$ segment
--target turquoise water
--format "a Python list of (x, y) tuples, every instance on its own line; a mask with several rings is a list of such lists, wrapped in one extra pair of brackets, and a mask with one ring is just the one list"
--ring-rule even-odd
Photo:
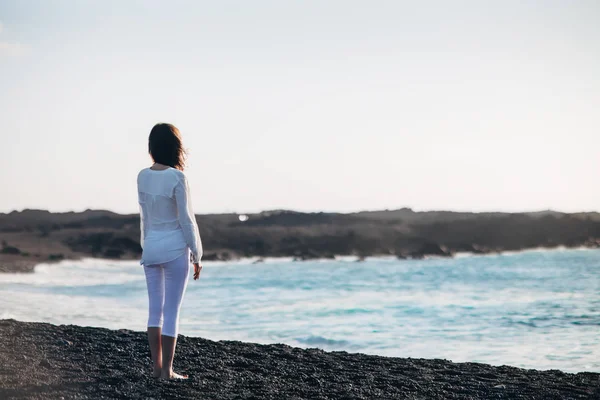
[[(199, 282), (190, 281), (182, 310), (181, 333), (213, 339), (229, 339), (348, 351), (391, 356), (425, 358), (444, 358), (459, 362), (472, 361), (500, 365), (505, 364), (529, 368), (600, 372), (600, 250), (555, 250), (484, 256), (464, 256), (451, 259), (433, 259), (414, 261), (375, 258), (359, 263), (350, 258), (329, 261), (297, 262), (277, 259), (254, 265), (250, 260), (231, 263), (206, 263)], [(0, 274), (0, 318), (145, 330), (147, 299), (143, 271), (136, 262), (114, 262), (103, 260), (86, 260), (55, 265), (39, 265), (33, 275)]]

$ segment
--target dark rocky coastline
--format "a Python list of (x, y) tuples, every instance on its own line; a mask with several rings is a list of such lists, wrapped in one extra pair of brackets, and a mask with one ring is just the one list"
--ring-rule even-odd
[[(197, 217), (206, 250), (204, 260), (227, 260), (243, 257), (292, 257), (299, 261), (320, 258), (331, 258), (335, 255), (352, 255), (360, 259), (369, 256), (391, 255), (403, 259), (419, 259), (430, 256), (449, 257), (460, 251), (482, 254), (533, 248), (578, 247), (600, 247), (600, 213), (582, 213), (568, 214), (549, 211), (533, 213), (491, 213), (415, 212), (409, 209), (396, 210), (346, 214), (334, 213), (302, 213), (290, 211), (273, 211), (247, 215), (243, 222), (237, 214), (223, 214), (201, 215)], [(100, 210), (90, 210), (79, 213), (52, 213), (40, 210), (26, 210), (0, 215), (0, 272), (31, 272), (35, 264), (85, 257), (95, 257), (115, 259), (137, 259), (140, 255), (138, 215), (122, 215)]]
[(498, 367), (474, 363), (454, 363), (442, 360), (392, 358), (342, 352), (327, 352), (316, 349), (305, 350), (284, 345), (263, 345), (233, 341), (211, 341), (206, 339), (180, 336), (175, 364), (177, 369), (190, 375), (190, 380), (177, 382), (158, 381), (150, 377), (150, 362), (145, 333), (126, 330), (113, 331), (108, 329), (0, 320), (0, 399), (269, 399), (472, 399), (562, 399), (600, 399), (600, 373), (569, 374), (554, 370), (548, 371), (528, 370), (505, 366)]

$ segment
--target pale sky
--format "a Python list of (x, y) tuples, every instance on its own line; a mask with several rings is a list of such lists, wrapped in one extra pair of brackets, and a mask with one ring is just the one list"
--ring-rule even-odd
[(378, 1), (333, 0), (175, 1), (50, 1), (0, 1), (0, 212), (33, 208), (67, 211), (91, 208), (127, 212), (137, 212), (136, 176), (139, 170), (152, 164), (147, 154), (147, 137), (155, 122), (171, 122), (180, 128), (190, 153), (188, 173), (196, 212), (254, 212), (269, 209), (291, 209), (303, 211), (350, 211), (410, 207), (418, 210), (513, 211), (552, 209), (563, 211), (600, 210), (600, 4), (597, 0), (531, 1)]

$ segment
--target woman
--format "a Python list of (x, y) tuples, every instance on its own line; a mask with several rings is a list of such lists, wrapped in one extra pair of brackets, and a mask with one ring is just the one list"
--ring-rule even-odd
[(142, 264), (145, 272), (149, 299), (148, 337), (153, 364), (153, 376), (157, 378), (172, 379), (186, 379), (187, 377), (173, 372), (173, 360), (177, 340), (179, 313), (182, 300), (187, 284), (190, 256), (194, 266), (194, 280), (198, 280), (201, 270), (202, 244), (192, 208), (188, 183), (183, 171), (186, 155), (178, 128), (170, 124), (160, 123), (152, 128), (149, 138), (149, 152), (154, 162), (152, 166), (141, 171), (137, 180), (141, 227)]

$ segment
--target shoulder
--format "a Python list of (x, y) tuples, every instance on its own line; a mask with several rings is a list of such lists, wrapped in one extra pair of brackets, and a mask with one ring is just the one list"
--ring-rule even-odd
[(169, 171), (171, 174), (172, 175), (176, 178), (177, 182), (184, 182), (187, 180), (186, 176), (184, 172), (175, 168), (170, 168)]
[(148, 168), (145, 168), (140, 171), (139, 172), (137, 176), (137, 181), (139, 182), (141, 178), (147, 174), (148, 170)]

